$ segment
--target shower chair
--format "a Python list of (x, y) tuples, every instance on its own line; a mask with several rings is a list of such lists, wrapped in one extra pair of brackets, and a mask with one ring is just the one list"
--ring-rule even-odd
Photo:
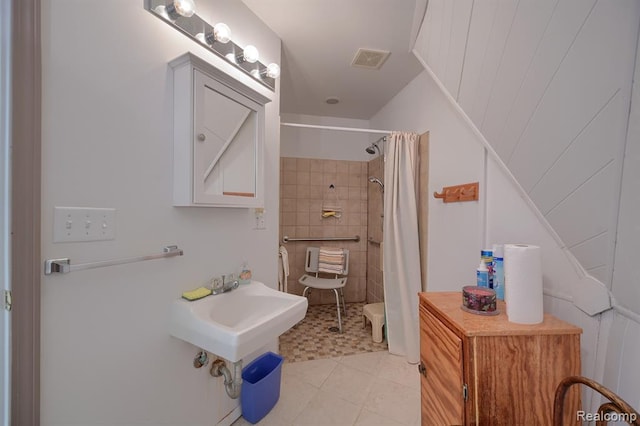
[(308, 247), (306, 252), (305, 265), (305, 274), (299, 278), (298, 282), (305, 287), (302, 296), (306, 298), (307, 292), (311, 293), (311, 289), (326, 290), (333, 290), (336, 298), (338, 325), (339, 334), (343, 332), (342, 327), (340, 307), (341, 301), (344, 314), (346, 315), (346, 307), (343, 290), (346, 284), (347, 280), (349, 257), (349, 250), (343, 249), (343, 257), (344, 261), (342, 274), (325, 274), (328, 275), (333, 275), (333, 279), (319, 276), (324, 273), (318, 271), (319, 257), (320, 248), (314, 247)]

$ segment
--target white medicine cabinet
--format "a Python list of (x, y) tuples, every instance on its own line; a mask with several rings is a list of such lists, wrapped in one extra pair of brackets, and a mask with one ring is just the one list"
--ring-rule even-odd
[(264, 202), (264, 186), (263, 171), (265, 114), (264, 105), (271, 100), (191, 53), (186, 53), (168, 64), (173, 69), (174, 107), (174, 139), (173, 202), (175, 206), (244, 207), (262, 207)]

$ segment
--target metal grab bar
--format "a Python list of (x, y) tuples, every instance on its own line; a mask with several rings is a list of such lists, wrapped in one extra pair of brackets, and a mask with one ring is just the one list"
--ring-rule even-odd
[(380, 245), (382, 242), (380, 241), (376, 241), (378, 240), (373, 239), (373, 237), (369, 237), (368, 240), (368, 242), (376, 245)]
[(282, 241), (284, 243), (302, 241), (352, 241), (359, 242), (361, 236), (357, 235), (353, 237), (321, 237), (299, 238), (291, 238), (287, 236), (283, 236)]
[(45, 260), (45, 269), (44, 274), (49, 275), (53, 273), (65, 273), (82, 270), (98, 268), (136, 262), (164, 258), (179, 256), (183, 256), (183, 250), (179, 249), (177, 245), (171, 245), (163, 247), (163, 253), (159, 254), (117, 260), (103, 261), (72, 265), (69, 258), (51, 259)]

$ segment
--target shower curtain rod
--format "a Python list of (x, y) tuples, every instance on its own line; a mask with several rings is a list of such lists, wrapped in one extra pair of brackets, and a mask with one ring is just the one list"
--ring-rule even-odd
[(389, 134), (393, 131), (387, 130), (383, 130), (369, 129), (359, 128), (343, 127), (329, 126), (317, 125), (294, 123), (281, 123), (281, 126), (295, 127), (310, 128), (326, 130), (348, 131), (355, 132), (367, 133), (378, 134)]

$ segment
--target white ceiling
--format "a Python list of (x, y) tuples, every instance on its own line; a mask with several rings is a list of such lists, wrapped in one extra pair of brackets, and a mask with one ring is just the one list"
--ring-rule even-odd
[[(346, 118), (369, 119), (423, 69), (410, 51), (415, 35), (424, 15), (427, 0), (242, 0), (246, 5), (271, 28), (282, 40), (282, 52), (280, 85), (281, 91), (281, 112)], [(390, 55), (379, 71), (350, 66), (358, 48), (391, 51)], [(339, 104), (330, 105), (325, 102), (328, 97), (340, 98)]]

